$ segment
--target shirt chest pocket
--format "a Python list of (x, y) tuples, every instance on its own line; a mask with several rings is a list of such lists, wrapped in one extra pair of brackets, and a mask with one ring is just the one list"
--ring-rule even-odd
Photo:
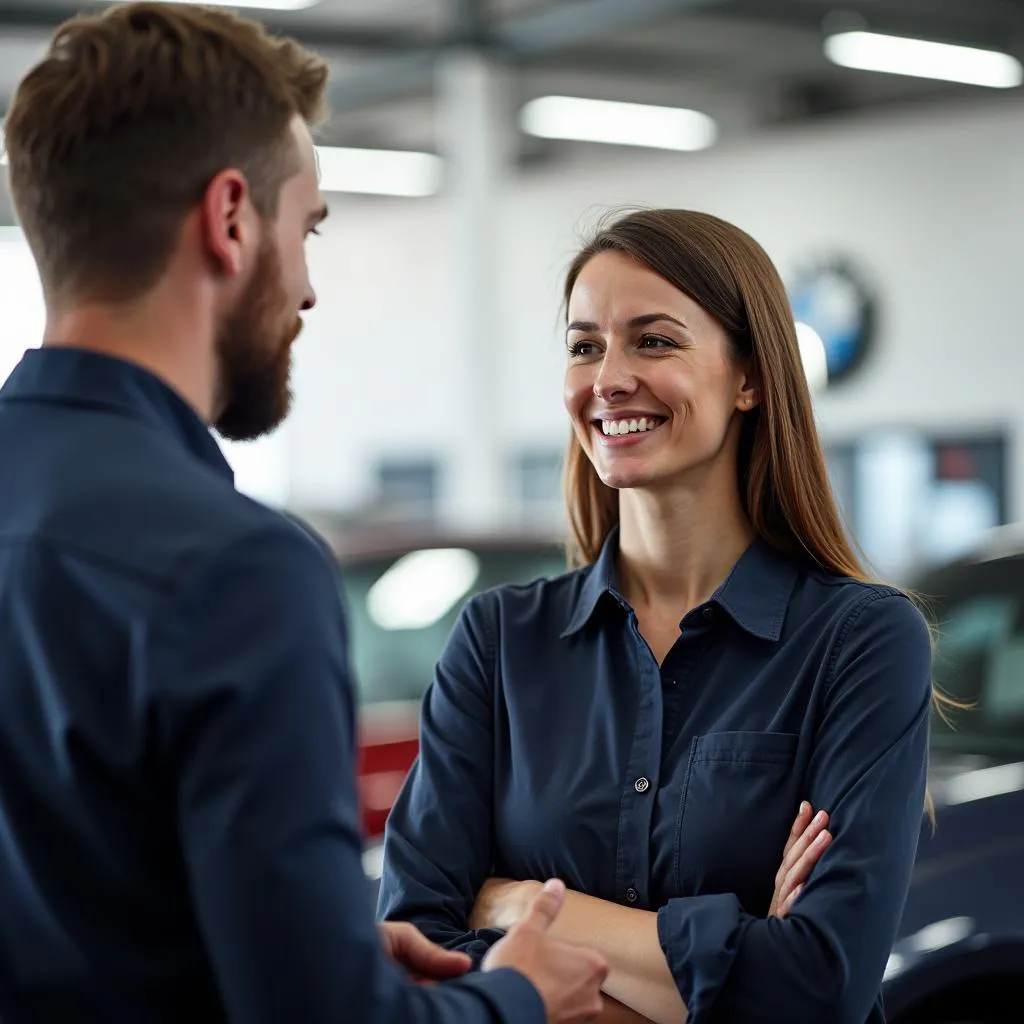
[(749, 913), (764, 915), (770, 906), (775, 877), (800, 799), (800, 781), (794, 771), (798, 736), (794, 734), (761, 732), (723, 732), (694, 737), (679, 806), (676, 841), (677, 886), (681, 895), (734, 892)]

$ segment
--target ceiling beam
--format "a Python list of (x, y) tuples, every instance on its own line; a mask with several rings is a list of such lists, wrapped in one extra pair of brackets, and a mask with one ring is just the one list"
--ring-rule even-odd
[(491, 12), (488, 0), (453, 0), (454, 10), (452, 36), (469, 45), (486, 46), (491, 25)]
[[(732, 5), (733, 0), (572, 0), (502, 21), (492, 18), (488, 0), (453, 0), (453, 23), (449, 31), (440, 36), (370, 24), (335, 25), (317, 18), (315, 10), (299, 15), (280, 12), (253, 11), (273, 33), (286, 34), (319, 51), (355, 51), (380, 57), (362, 70), (332, 79), (331, 106), (339, 111), (360, 108), (432, 90), (437, 61), (452, 49), (469, 45), (484, 49), (511, 63), (539, 62), (546, 56), (662, 19), (688, 12), (706, 12)], [(11, 30), (49, 32), (81, 11), (80, 5), (71, 2), (54, 6), (40, 6), (32, 0), (0, 0), (0, 33)]]
[[(477, 39), (477, 44), (499, 58), (512, 63), (537, 60), (554, 53), (664, 18), (688, 12), (704, 12), (725, 6), (732, 0), (572, 0), (537, 12), (490, 24), (486, 33)], [(415, 58), (411, 55), (332, 80), (332, 107), (341, 110), (393, 100), (432, 89), (436, 63), (451, 47), (460, 44), (457, 39), (427, 48)], [(464, 14), (484, 0), (456, 0)]]
[[(237, 13), (246, 14), (261, 21), (271, 32), (290, 36), (303, 44), (319, 50), (355, 50), (372, 53), (389, 53), (414, 52), (442, 44), (447, 41), (426, 33), (380, 25), (364, 24), (334, 25), (317, 19), (313, 10), (300, 17), (294, 13), (239, 9)], [(82, 4), (73, 2), (42, 6), (31, 0), (0, 0), (0, 33), (8, 31), (36, 31), (47, 35), (64, 22), (83, 13)], [(103, 6), (97, 4), (95, 10), (104, 10)]]
[(579, 45), (594, 39), (600, 39), (662, 19), (686, 13), (707, 12), (727, 5), (727, 0), (572, 0), (506, 22), (494, 28), (494, 41), (499, 52), (515, 57), (544, 54)]

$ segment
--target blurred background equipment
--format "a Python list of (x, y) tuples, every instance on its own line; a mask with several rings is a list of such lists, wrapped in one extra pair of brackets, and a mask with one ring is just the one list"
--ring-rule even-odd
[[(953, 727), (934, 721), (932, 767), (939, 831), (924, 833), (910, 901), (886, 974), (890, 1019), (897, 1024), (992, 1024), (1019, 1020), (1024, 971), (1024, 545), (1018, 524), (1024, 517), (1021, 283), (1024, 278), (1024, 3), (1016, 0), (249, 0), (237, 5), (330, 57), (333, 113), (319, 140), (322, 183), (333, 214), (308, 254), (320, 301), (295, 349), (294, 412), (282, 430), (251, 445), (224, 444), (241, 490), (307, 520), (327, 537), (338, 556), (362, 704), (361, 794), (371, 878), (386, 815), (416, 753), (419, 702), (462, 603), (486, 587), (563, 571), (560, 464), (568, 430), (561, 397), (564, 360), (560, 279), (580, 241), (604, 214), (629, 205), (706, 209), (745, 228), (764, 245), (784, 276), (834, 488), (850, 532), (876, 573), (929, 595), (939, 631), (937, 681), (974, 705)], [(34, 268), (3, 185), (0, 189), (0, 379), (40, 337), (45, 316)], [(104, 0), (0, 0), (0, 103), (6, 104), (57, 23)]]
[[(309, 254), (322, 301), (296, 349), (294, 414), (282, 431), (253, 445), (224, 445), (241, 487), (258, 499), (303, 513), (471, 530), (562, 529), (557, 472), (567, 430), (561, 403), (560, 276), (579, 240), (605, 212), (633, 204), (705, 208), (742, 225), (763, 242), (784, 275), (836, 487), (851, 529), (879, 574), (905, 580), (933, 559), (954, 556), (988, 527), (1019, 519), (1024, 502), (1024, 412), (1015, 375), (1024, 173), (1024, 5), (1006, 0), (388, 0), (241, 0), (234, 4), (330, 57), (333, 113), (319, 140), (323, 187), (336, 214)], [(104, 0), (0, 0), (0, 102), (43, 50), (51, 28), (78, 11), (103, 8)], [(0, 228), (0, 295), (7, 310), (0, 374), (39, 336), (40, 298), (20, 233)], [(976, 466), (953, 468), (940, 444), (951, 443)], [(3, 192), (0, 222), (12, 220)]]

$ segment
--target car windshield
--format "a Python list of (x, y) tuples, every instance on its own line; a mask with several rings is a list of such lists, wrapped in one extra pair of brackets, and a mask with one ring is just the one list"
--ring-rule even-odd
[(1024, 759), (1024, 559), (1010, 558), (984, 563), (965, 564), (944, 569), (921, 581), (917, 588), (937, 629), (934, 679), (943, 692), (972, 707), (950, 713), (948, 722), (939, 714), (933, 716), (932, 747), (938, 753), (981, 755), (1003, 761)]
[(563, 548), (539, 543), (414, 549), (399, 555), (348, 560), (342, 568), (342, 589), (349, 616), (353, 666), (363, 704), (419, 700), (432, 679), (434, 668), (465, 601), (475, 593), (506, 583), (526, 582), (566, 572), (566, 560)]

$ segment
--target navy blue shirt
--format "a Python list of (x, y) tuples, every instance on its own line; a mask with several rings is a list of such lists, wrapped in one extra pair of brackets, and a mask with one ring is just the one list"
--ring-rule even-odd
[(430, 988), (413, 985), (381, 953), (362, 866), (355, 780), (354, 701), (336, 573), (322, 546), (298, 525), (235, 492), (230, 469), (203, 423), (173, 391), (137, 366), (86, 352), (48, 349), (30, 351), (0, 392), (0, 1016), (5, 1024), (101, 1024), (417, 1022), (472, 1024), (544, 1020), (541, 998), (517, 972), (500, 971)]
[[(572, 889), (628, 906), (656, 910), (659, 941), (693, 1024), (715, 1021), (850, 1024), (882, 1021), (880, 983), (906, 895), (923, 816), (930, 695), (930, 643), (926, 623), (911, 602), (895, 589), (833, 577), (789, 560), (756, 540), (712, 598), (682, 619), (680, 637), (659, 667), (616, 583), (617, 537), (613, 532), (594, 566), (552, 580), (494, 590), (468, 602), (441, 659), (423, 707), (420, 757), (389, 818), (379, 905), (381, 918), (412, 920), (432, 938), (480, 957), (500, 933), (466, 927), (476, 893), (488, 876), (534, 879), (561, 876)], [(832, 843), (786, 919), (766, 918), (788, 832), (803, 798), (831, 814)]]

